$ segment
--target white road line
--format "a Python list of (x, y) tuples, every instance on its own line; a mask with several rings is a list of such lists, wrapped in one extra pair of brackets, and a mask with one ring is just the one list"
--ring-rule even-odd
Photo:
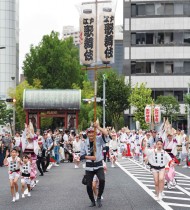
[(141, 180), (142, 179), (153, 180), (153, 178), (147, 177), (135, 177)]
[(188, 179), (190, 179), (190, 177), (178, 172), (175, 173), (177, 174)]
[[(185, 194), (183, 192), (173, 191), (163, 191), (164, 193), (175, 194)], [(155, 190), (151, 190), (154, 191), (155, 193)]]
[[(133, 175), (129, 172), (121, 165), (118, 163), (116, 163), (122, 170), (136, 182), (140, 187), (144, 189), (146, 193), (148, 193), (155, 201), (155, 194), (147, 187), (141, 182)], [(164, 202), (162, 201), (157, 202), (166, 210), (172, 210), (172, 208)]]
[(153, 181), (149, 180), (139, 180), (142, 182), (155, 183)]
[(184, 189), (190, 190), (190, 188), (186, 188)]
[(172, 203), (166, 202), (167, 205), (172, 206), (184, 207), (188, 207), (189, 209), (190, 205), (186, 204), (184, 204)]
[(176, 188), (181, 191), (183, 192), (189, 196), (190, 196), (190, 192), (189, 192), (183, 188), (178, 185), (176, 185)]
[(184, 182), (184, 181), (188, 183), (190, 183), (190, 181), (186, 180), (186, 178), (183, 179), (185, 180), (179, 179), (177, 179), (178, 184), (180, 182)]
[(190, 201), (190, 199), (188, 198), (178, 197), (164, 196), (163, 199), (167, 199), (178, 200), (186, 200)]
[(182, 183), (177, 182), (178, 185), (185, 185), (190, 186), (190, 184)]
[(143, 177), (152, 177), (152, 175), (150, 174), (143, 174), (145, 175), (141, 174), (134, 173), (132, 174), (137, 176), (141, 175)]

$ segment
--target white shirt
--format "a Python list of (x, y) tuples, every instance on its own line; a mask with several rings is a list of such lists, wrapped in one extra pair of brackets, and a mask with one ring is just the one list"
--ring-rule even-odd
[(63, 139), (65, 142), (68, 141), (68, 135), (65, 133), (63, 137)]
[(7, 160), (8, 162), (9, 172), (13, 172), (13, 171), (21, 169), (20, 168), (20, 158), (16, 156), (14, 160), (13, 159), (12, 157), (8, 157)]
[(147, 156), (149, 163), (154, 166), (158, 166), (162, 167), (167, 165), (168, 164), (171, 159), (172, 161), (172, 159), (168, 153), (163, 150), (159, 151), (156, 149), (149, 149), (145, 148), (144, 152)]
[(21, 141), (21, 137), (20, 136), (18, 137), (15, 136), (14, 138), (15, 140), (15, 146), (18, 147), (20, 146)]
[(29, 160), (27, 163), (22, 165), (21, 169), (22, 173), (29, 174), (30, 174), (31, 170), (30, 163)]
[(110, 149), (114, 150), (118, 149), (118, 144), (117, 140), (111, 140), (110, 143), (109, 148), (110, 146)]
[(81, 148), (81, 140), (78, 141), (78, 142), (75, 140), (74, 139), (73, 146), (73, 151), (76, 152), (80, 152)]

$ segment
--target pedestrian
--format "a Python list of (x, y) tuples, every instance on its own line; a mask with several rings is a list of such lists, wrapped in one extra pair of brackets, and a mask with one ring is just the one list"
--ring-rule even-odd
[(38, 142), (39, 147), (38, 152), (37, 159), (36, 163), (39, 171), (40, 172), (40, 176), (43, 176), (44, 175), (45, 167), (45, 153), (46, 151), (44, 147), (43, 148), (43, 144), (42, 142)]
[[(11, 151), (10, 153), (9, 150), (6, 151), (6, 153), (4, 161), (4, 165), (8, 166), (8, 171), (10, 183), (10, 188), (13, 199), (12, 202), (16, 202), (14, 201), (19, 200), (18, 185), (18, 180), (20, 176), (20, 165), (21, 161), (19, 157), (16, 155), (18, 154), (16, 149), (14, 147)], [(9, 155), (10, 154), (10, 157), (8, 157)]]
[(156, 200), (161, 200), (164, 195), (163, 193), (165, 176), (165, 169), (166, 165), (172, 161), (172, 159), (169, 154), (165, 151), (163, 149), (163, 143), (162, 139), (158, 139), (156, 143), (156, 149), (148, 149), (146, 143), (143, 146), (143, 151), (145, 155), (146, 153), (149, 162), (151, 171), (153, 175), (154, 179), (155, 188)]
[(98, 123), (94, 123), (94, 127), (100, 131), (103, 134), (95, 137), (97, 138), (94, 138), (94, 129), (93, 127), (88, 129), (87, 131), (87, 135), (88, 137), (85, 142), (82, 143), (80, 156), (80, 160), (86, 159), (86, 168), (85, 168), (87, 183), (87, 192), (89, 197), (91, 201), (91, 203), (89, 207), (93, 207), (96, 206), (96, 204), (93, 193), (92, 186), (93, 178), (95, 174), (96, 174), (99, 180), (99, 187), (97, 200), (97, 206), (100, 207), (102, 206), (101, 199), (101, 197), (103, 193), (105, 185), (105, 176), (104, 172), (103, 163), (102, 146), (107, 143), (110, 139), (108, 136), (108, 132), (107, 130), (100, 127)]
[(13, 145), (11, 137), (9, 133), (7, 132), (5, 132), (5, 135), (2, 139), (2, 143), (4, 158), (6, 154), (7, 149), (8, 150), (10, 151), (13, 147)]
[(3, 163), (4, 157), (3, 152), (3, 148), (2, 135), (0, 135), (0, 167), (3, 167)]
[(46, 150), (46, 162), (44, 172), (48, 172), (47, 169), (49, 165), (50, 161), (50, 153), (53, 148), (53, 141), (50, 135), (49, 137), (47, 131), (46, 134), (45, 132), (43, 136), (44, 138), (44, 147)]
[(73, 142), (73, 153), (74, 151), (73, 157), (73, 161), (75, 165), (75, 168), (79, 168), (80, 160), (80, 155), (81, 145), (81, 141), (78, 134), (76, 134), (75, 139)]
[(21, 173), (22, 171), (21, 178), (21, 183), (22, 187), (21, 190), (22, 194), (22, 198), (25, 198), (24, 191), (25, 191), (25, 187), (27, 186), (28, 192), (28, 197), (30, 197), (31, 196), (30, 187), (31, 182), (30, 177), (31, 168), (30, 163), (29, 157), (26, 155), (23, 156), (23, 161), (21, 163)]
[(110, 149), (109, 154), (110, 152), (111, 167), (115, 167), (115, 163), (117, 159), (118, 145), (117, 136), (116, 132), (112, 132), (111, 136), (112, 138), (111, 142), (110, 140), (109, 149)]

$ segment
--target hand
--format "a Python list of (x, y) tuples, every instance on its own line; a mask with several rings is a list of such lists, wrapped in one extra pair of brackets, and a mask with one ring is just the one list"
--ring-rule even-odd
[(26, 123), (24, 124), (25, 126), (26, 129), (28, 127)]
[(10, 151), (6, 150), (6, 157), (8, 157), (10, 153), (8, 152)]
[(95, 161), (96, 159), (96, 157), (95, 156), (91, 156), (91, 160)]
[(99, 123), (98, 122), (94, 122), (94, 127), (97, 128), (99, 127)]

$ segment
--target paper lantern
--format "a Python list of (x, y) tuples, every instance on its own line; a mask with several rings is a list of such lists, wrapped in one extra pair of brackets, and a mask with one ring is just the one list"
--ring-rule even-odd
[(150, 124), (151, 122), (151, 106), (147, 105), (145, 108), (145, 122)]
[(95, 54), (96, 46), (95, 48), (96, 26), (96, 21), (95, 17), (92, 13), (92, 10), (90, 9), (85, 9), (84, 11), (83, 9), (83, 13), (80, 17), (80, 62), (84, 65), (89, 65), (95, 62)]
[(115, 16), (111, 8), (103, 8), (103, 12), (100, 14), (99, 25), (99, 52), (101, 61), (105, 64), (109, 64), (112, 60), (114, 56), (114, 28)]
[(161, 113), (160, 106), (155, 106), (154, 111), (154, 120), (155, 124), (159, 124), (161, 120)]

